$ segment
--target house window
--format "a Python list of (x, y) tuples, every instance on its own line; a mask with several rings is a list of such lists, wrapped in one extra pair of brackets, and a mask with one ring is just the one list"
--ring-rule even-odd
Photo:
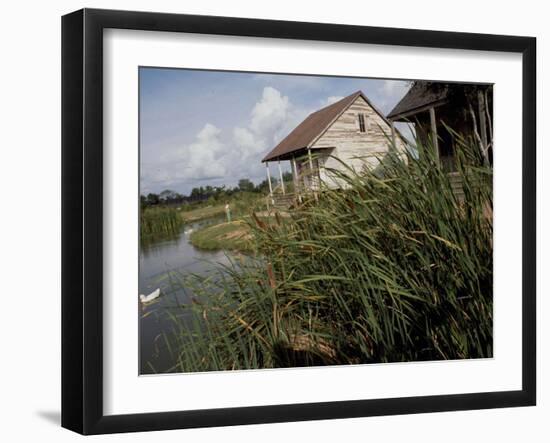
[(364, 114), (358, 114), (359, 127), (359, 131), (362, 133), (366, 132), (365, 131), (365, 123)]

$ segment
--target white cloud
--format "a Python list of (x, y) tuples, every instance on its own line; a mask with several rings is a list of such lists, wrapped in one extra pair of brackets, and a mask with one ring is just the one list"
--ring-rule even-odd
[(223, 176), (226, 172), (224, 164), (218, 160), (223, 156), (225, 147), (220, 138), (221, 130), (208, 122), (197, 135), (197, 141), (189, 145), (185, 157), (180, 161), (185, 162), (185, 169), (187, 177), (200, 179), (205, 178), (214, 178)]
[(288, 97), (284, 96), (277, 90), (272, 87), (264, 87), (262, 97), (255, 105), (251, 114), (250, 129), (257, 134), (263, 134), (275, 132), (287, 118), (290, 106)]
[(293, 129), (305, 116), (305, 111), (293, 105), (287, 96), (283, 96), (278, 90), (272, 87), (265, 87), (259, 100), (254, 106), (251, 112), (249, 121), (246, 127), (236, 127), (233, 131), (233, 142), (240, 153), (241, 160), (250, 158), (255, 155), (254, 160), (259, 163), (262, 157)]
[(253, 152), (262, 149), (259, 145), (257, 141), (255, 136), (248, 128), (236, 127), (233, 131), (233, 138), (235, 145), (243, 151), (248, 152)]
[(193, 180), (215, 179), (226, 176), (225, 162), (221, 161), (225, 153), (226, 146), (220, 138), (221, 130), (208, 122), (197, 134), (194, 142), (190, 144), (176, 147), (168, 147), (163, 154), (160, 154), (155, 165), (151, 165), (145, 170), (144, 178), (145, 184), (166, 187), (183, 182), (189, 182)]

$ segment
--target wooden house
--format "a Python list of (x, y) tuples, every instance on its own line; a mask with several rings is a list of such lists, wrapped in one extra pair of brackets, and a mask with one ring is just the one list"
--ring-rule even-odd
[[(262, 159), (266, 166), (271, 198), (274, 199), (275, 191), (286, 194), (282, 178), (281, 161), (290, 161), (292, 170), (294, 187), (299, 193), (316, 192), (323, 186), (336, 189), (345, 185), (331, 171), (344, 171), (348, 166), (359, 172), (375, 167), (388, 150), (395, 148), (400, 152), (406, 149), (406, 141), (384, 116), (360, 90), (334, 103), (311, 114)], [(273, 189), (269, 168), (270, 162), (278, 162), (281, 189)]]
[(446, 84), (430, 82), (414, 82), (407, 93), (386, 117), (392, 122), (406, 122), (414, 124), (417, 140), (423, 146), (434, 149), (436, 157), (445, 171), (452, 173), (456, 170), (456, 153), (459, 148), (458, 137), (464, 138), (479, 146), (487, 164), (492, 164), (492, 86), (481, 84)]

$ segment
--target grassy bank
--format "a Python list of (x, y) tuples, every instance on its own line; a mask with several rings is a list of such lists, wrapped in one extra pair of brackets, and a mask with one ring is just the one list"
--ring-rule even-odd
[(249, 215), (252, 211), (260, 209), (265, 203), (265, 197), (261, 194), (250, 192), (239, 192), (220, 201), (209, 201), (199, 204), (195, 204), (189, 209), (182, 207), (180, 214), (185, 223), (190, 223), (224, 215), (226, 214), (225, 205), (228, 204), (230, 209), (232, 218), (235, 219), (244, 216)]
[(236, 250), (244, 252), (252, 250), (252, 237), (249, 226), (244, 220), (236, 220), (238, 221), (228, 222), (206, 227), (191, 233), (190, 238), (190, 242), (197, 248), (208, 250)]
[(212, 206), (208, 205), (208, 206), (201, 207), (187, 211), (181, 211), (180, 216), (184, 223), (191, 223), (219, 216), (223, 216), (225, 213), (225, 209), (224, 205), (220, 205)]
[(255, 252), (254, 227), (250, 224), (261, 224), (265, 226), (277, 223), (281, 223), (290, 217), (289, 212), (279, 213), (275, 213), (264, 211), (259, 212), (254, 212), (254, 215), (247, 215), (231, 222), (223, 222), (219, 224), (198, 229), (190, 234), (190, 242), (197, 248), (208, 250), (235, 250), (243, 252)]

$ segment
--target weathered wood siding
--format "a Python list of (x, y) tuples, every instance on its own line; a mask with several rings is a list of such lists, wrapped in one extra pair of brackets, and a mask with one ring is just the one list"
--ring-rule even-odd
[[(367, 167), (375, 167), (378, 163), (377, 158), (383, 157), (388, 151), (392, 137), (391, 127), (362, 97), (358, 97), (355, 101), (320, 137), (311, 147), (313, 152), (326, 154), (330, 151), (315, 151), (322, 148), (333, 148), (330, 152), (330, 156), (337, 157), (358, 172), (362, 171)], [(344, 170), (345, 169), (336, 159), (328, 157), (320, 158), (321, 167), (320, 176), (324, 183), (331, 187), (338, 187), (342, 185), (324, 169)], [(360, 132), (358, 114), (363, 113), (365, 117), (365, 132)], [(403, 152), (405, 148), (403, 141), (396, 135), (395, 139), (397, 150)]]

